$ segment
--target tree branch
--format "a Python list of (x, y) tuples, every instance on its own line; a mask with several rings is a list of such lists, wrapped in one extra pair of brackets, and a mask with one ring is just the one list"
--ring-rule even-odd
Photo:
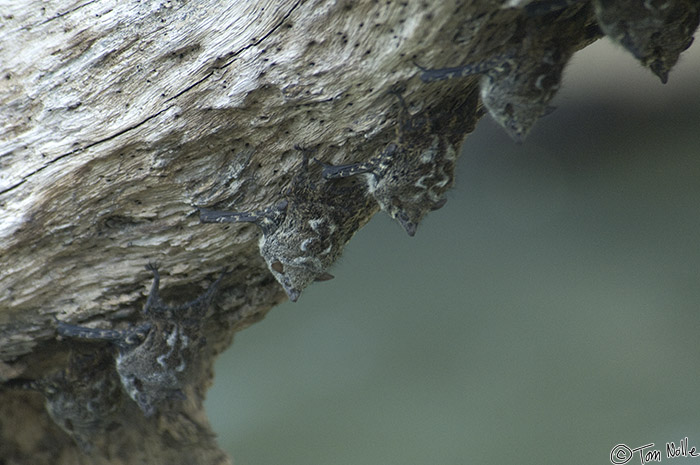
[[(7, 463), (228, 463), (228, 458), (218, 449), (202, 409), (202, 399), (212, 377), (212, 360), (231, 343), (234, 333), (259, 320), (286, 296), (257, 249), (260, 230), (251, 224), (201, 224), (198, 206), (249, 213), (276, 205), (299, 177), (303, 155), (294, 146), (315, 147), (315, 157), (328, 166), (370, 161), (394, 142), (402, 150), (416, 150), (435, 133), (457, 147), (483, 113), (477, 97), (481, 75), (423, 83), (416, 62), (427, 68), (443, 68), (466, 64), (492, 63), (495, 57), (530, 77), (541, 61), (542, 44), (558, 43), (562, 68), (572, 53), (600, 36), (592, 7), (583, 2), (541, 17), (530, 17), (518, 8), (502, 8), (494, 2), (458, 1), (429, 2), (277, 1), (127, 2), (96, 0), (53, 3), (31, 1), (7, 7), (0, 30), (0, 100), (4, 122), (0, 135), (0, 383), (0, 457)], [(151, 277), (143, 265), (160, 262), (163, 301), (173, 304), (195, 299), (226, 269), (203, 329), (206, 340), (196, 378), (184, 388), (186, 400), (170, 402), (150, 418), (126, 398), (86, 448), (50, 420), (41, 393), (8, 388), (23, 380), (72, 379), (68, 386), (80, 385), (71, 369), (80, 353), (112, 354), (110, 344), (56, 339), (57, 320), (96, 328), (124, 330), (140, 323)], [(358, 207), (340, 246), (383, 205), (378, 197)], [(109, 385), (113, 369), (111, 357), (88, 359)], [(311, 164), (309, 176), (322, 186), (320, 167)], [(405, 106), (390, 91), (400, 89)], [(429, 131), (410, 132), (417, 125)]]

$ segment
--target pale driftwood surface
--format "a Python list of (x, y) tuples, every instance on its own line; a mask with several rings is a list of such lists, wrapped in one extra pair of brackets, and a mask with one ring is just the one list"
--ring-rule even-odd
[[(30, 0), (3, 3), (0, 30), (0, 293), (0, 382), (19, 377), (40, 378), (63, 367), (70, 342), (55, 340), (56, 319), (102, 327), (123, 327), (137, 319), (151, 281), (144, 265), (152, 260), (161, 263), (163, 298), (177, 302), (198, 296), (225, 268), (231, 270), (215, 299), (214, 314), (207, 327), (207, 364), (184, 404), (147, 420), (131, 403), (88, 456), (46, 416), (39, 393), (0, 391), (0, 463), (228, 463), (229, 459), (217, 448), (200, 403), (211, 378), (211, 360), (232, 341), (233, 333), (260, 319), (286, 297), (258, 254), (256, 226), (199, 224), (196, 205), (239, 210), (261, 209), (276, 202), (298, 168), (301, 158), (294, 145), (319, 147), (317, 157), (335, 163), (368, 159), (394, 138), (397, 104), (387, 91), (399, 83), (411, 108), (445, 104), (476, 89), (477, 76), (427, 85), (419, 81), (414, 60), (432, 68), (484, 60), (512, 35), (519, 11), (502, 9), (493, 1), (249, 1), (147, 2), (103, 0), (48, 2)], [(481, 114), (475, 109), (471, 120), (464, 121), (465, 136)]]

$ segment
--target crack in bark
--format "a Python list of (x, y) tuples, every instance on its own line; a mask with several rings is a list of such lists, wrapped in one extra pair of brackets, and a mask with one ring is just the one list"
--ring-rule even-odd
[(104, 138), (88, 144), (83, 147), (77, 148), (66, 153), (62, 154), (51, 160), (36, 170), (26, 176), (18, 183), (4, 190), (0, 191), (0, 195), (3, 195), (15, 189), (23, 184), (33, 176), (59, 161), (65, 158), (113, 139), (139, 127), (150, 120), (173, 108), (174, 104), (167, 107), (147, 117), (141, 121)]
[(32, 28), (46, 24), (54, 20), (62, 17), (72, 13), (84, 7), (95, 3), (100, 0), (91, 0), (87, 2), (72, 9), (68, 10), (64, 12), (58, 13), (51, 17), (41, 21), (28, 25), (23, 26), (13, 31), (14, 32), (21, 30), (29, 30)]
[[(261, 43), (271, 35), (280, 27), (281, 27), (298, 6), (302, 3), (303, 0), (298, 0), (279, 22), (274, 26), (258, 40), (243, 47), (231, 55), (231, 60), (222, 65), (214, 67), (214, 69), (219, 70), (224, 69), (235, 62), (235, 58), (248, 49)], [(183, 95), (187, 92), (209, 79), (215, 72), (211, 71), (200, 79), (166, 100), (166, 102), (173, 100)]]
[[(33, 172), (28, 174), (18, 183), (6, 189), (0, 191), (0, 195), (4, 195), (20, 186), (33, 176), (41, 171), (66, 157), (80, 152), (120, 136), (138, 127), (174, 107), (171, 105), (147, 117), (140, 122), (126, 128), (111, 135), (84, 146), (58, 156)], [(231, 60), (215, 69), (223, 69), (234, 63), (236, 57), (248, 49), (261, 43), (269, 37), (278, 29), (282, 26), (300, 4), (302, 4), (303, 0), (298, 0), (282, 18), (282, 19), (258, 40), (243, 47), (233, 54)], [(214, 74), (212, 70), (202, 78), (182, 90), (164, 101), (166, 103), (178, 98), (197, 86), (208, 80)], [(40, 25), (52, 19), (54, 19), (74, 11), (97, 0), (94, 0), (71, 10), (57, 15), (42, 23), (35, 24)]]

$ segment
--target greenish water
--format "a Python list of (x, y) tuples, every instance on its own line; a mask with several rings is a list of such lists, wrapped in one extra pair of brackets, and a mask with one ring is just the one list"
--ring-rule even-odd
[[(666, 443), (689, 437), (689, 446), (700, 446), (700, 45), (693, 46), (665, 87), (621, 51), (602, 42), (579, 56), (568, 70), (555, 112), (541, 121), (523, 146), (516, 146), (486, 117), (466, 140), (455, 187), (445, 208), (428, 216), (413, 239), (381, 213), (354, 237), (333, 272), (337, 279), (310, 286), (296, 304), (287, 303), (272, 310), (265, 320), (238, 334), (234, 344), (217, 362), (215, 383), (206, 400), (211, 422), (237, 465), (294, 464), (610, 464), (610, 450), (617, 444), (661, 450), (662, 464), (700, 463), (700, 459), (666, 458)], [(628, 463), (640, 463), (638, 451)]]

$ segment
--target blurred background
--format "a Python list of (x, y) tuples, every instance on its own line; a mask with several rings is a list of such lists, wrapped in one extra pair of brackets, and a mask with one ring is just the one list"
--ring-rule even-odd
[[(467, 139), (447, 206), (425, 218), (413, 239), (381, 212), (349, 243), (341, 261), (331, 270), (337, 279), (308, 287), (297, 304), (286, 303), (272, 310), (265, 320), (236, 335), (234, 345), (220, 357), (206, 406), (221, 443), (238, 465), (297, 464), (538, 464), (548, 463), (609, 464), (611, 451), (618, 443), (634, 448), (653, 443), (665, 463), (698, 463), (698, 459), (666, 459), (666, 443), (688, 437), (689, 446), (700, 446), (700, 43), (685, 52), (665, 85), (620, 48), (603, 39), (574, 56), (554, 104), (559, 108), (540, 121), (524, 144), (518, 147), (486, 116)], [(628, 463), (641, 463), (639, 452)]]

